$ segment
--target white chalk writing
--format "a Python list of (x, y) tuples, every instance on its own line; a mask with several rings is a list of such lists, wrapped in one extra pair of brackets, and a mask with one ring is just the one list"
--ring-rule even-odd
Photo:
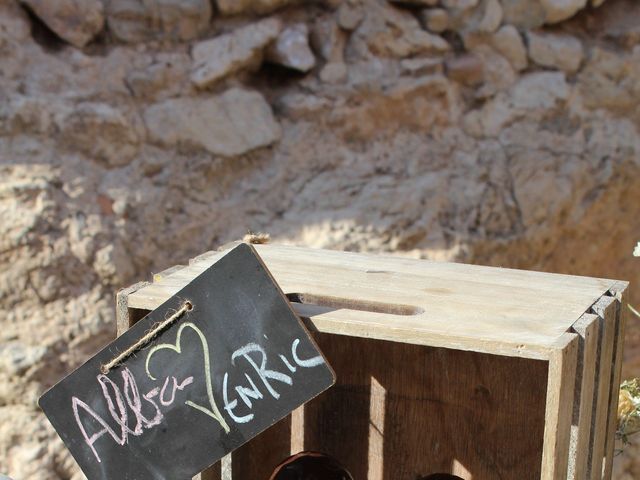
[[(186, 392), (179, 397), (184, 404), (211, 417), (220, 428), (229, 433), (230, 427), (217, 405), (213, 387), (212, 368), (208, 341), (203, 332), (192, 322), (184, 322), (178, 330), (175, 343), (158, 344), (148, 351), (145, 362), (145, 371), (148, 379), (155, 383), (152, 388), (142, 395), (135, 377), (129, 368), (123, 367), (120, 371), (122, 387), (106, 375), (101, 374), (96, 377), (104, 403), (91, 406), (74, 395), (71, 400), (74, 417), (85, 443), (91, 450), (98, 463), (102, 462), (95, 444), (103, 437), (109, 438), (120, 446), (126, 445), (130, 436), (140, 436), (147, 430), (161, 424), (164, 418), (163, 410), (177, 402), (178, 392)], [(294, 386), (294, 374), (300, 374), (300, 369), (312, 368), (325, 363), (321, 355), (305, 359), (301, 358), (298, 351), (300, 340), (296, 338), (291, 344), (290, 359), (284, 354), (277, 354), (287, 373), (277, 370), (269, 362), (267, 351), (263, 346), (250, 342), (234, 351), (230, 359), (231, 365), (243, 379), (242, 383), (229, 387), (229, 371), (224, 372), (222, 384), (223, 411), (233, 423), (240, 424), (251, 422), (255, 417), (254, 410), (266, 394), (275, 400), (280, 399), (284, 388)], [(161, 351), (170, 351), (178, 355), (182, 353), (181, 335), (186, 328), (196, 333), (203, 358), (201, 380), (206, 390), (208, 405), (201, 405), (188, 399), (188, 388), (194, 385), (197, 377), (189, 376), (181, 380), (173, 376), (165, 376), (161, 384), (151, 372), (152, 359)], [(230, 393), (235, 391), (236, 397), (232, 398)], [(155, 361), (157, 367), (164, 364)]]

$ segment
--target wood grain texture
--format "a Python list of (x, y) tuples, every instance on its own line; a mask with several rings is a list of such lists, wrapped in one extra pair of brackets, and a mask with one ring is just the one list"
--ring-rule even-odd
[(291, 435), (290, 444), (291, 454), (295, 454), (305, 450), (304, 435), (305, 423), (304, 425), (305, 411), (304, 413), (305, 406), (303, 405), (292, 412), (291, 417)]
[[(118, 336), (135, 324), (135, 322), (144, 316), (144, 314), (135, 311), (134, 307), (131, 307), (129, 303), (129, 296), (133, 293), (151, 284), (145, 281), (142, 281), (120, 290), (116, 293), (116, 328)], [(148, 312), (152, 309), (136, 309)]]
[(211, 467), (205, 471), (195, 476), (194, 476), (192, 480), (221, 480), (221, 473), (219, 468), (217, 468)]
[(627, 318), (629, 313), (626, 307), (628, 282), (617, 282), (611, 289), (611, 294), (616, 300), (616, 335), (612, 368), (612, 377), (610, 393), (610, 403), (608, 412), (607, 427), (607, 436), (605, 446), (605, 461), (603, 479), (610, 480), (612, 476), (613, 465), (615, 453), (615, 435), (617, 427), (617, 415), (622, 366), (624, 355), (624, 342)]
[(232, 480), (233, 476), (232, 469), (232, 453), (222, 458), (220, 462), (221, 466), (221, 480)]
[(603, 459), (605, 455), (605, 447), (607, 435), (607, 422), (610, 403), (612, 365), (614, 353), (614, 347), (616, 332), (616, 302), (613, 297), (603, 296), (594, 304), (592, 309), (599, 317), (599, 328), (600, 344), (598, 349), (597, 376), (596, 381), (590, 452), (591, 452), (590, 466), (587, 479), (596, 480), (601, 480), (603, 472)]
[(456, 473), (466, 480), (539, 479), (542, 458), (548, 362), (509, 357), (317, 333), (314, 337), (336, 371), (337, 385), (304, 406), (305, 449), (318, 450), (330, 454), (343, 463), (355, 478), (365, 480), (413, 480), (432, 473)]
[[(316, 305), (294, 304), (298, 313), (309, 318), (309, 328), (322, 332), (424, 345), (541, 359), (547, 358), (554, 344), (593, 303), (613, 285), (614, 281), (608, 280), (458, 264), (273, 245), (255, 245), (256, 249), (285, 293), (316, 298)], [(200, 260), (130, 295), (130, 307), (153, 309), (176, 292), (223, 255), (224, 251), (204, 254)]]
[(161, 281), (168, 276), (181, 270), (186, 267), (183, 265), (177, 265), (170, 267), (160, 272), (156, 273), (153, 274), (153, 283), (157, 283)]
[(291, 432), (291, 417), (288, 416), (248, 442), (232, 453), (233, 471), (231, 478), (235, 480), (256, 479), (268, 479), (275, 467), (282, 461), (291, 455), (291, 446), (290, 442)]
[(573, 405), (574, 390), (578, 348), (578, 337), (574, 334), (567, 333), (557, 342), (557, 346), (549, 360), (548, 369), (548, 377), (545, 416), (544, 444), (540, 480), (566, 480), (567, 477)]
[(578, 337), (578, 360), (575, 377), (574, 400), (572, 420), (570, 450), (568, 474), (567, 478), (571, 480), (578, 480), (585, 479), (588, 468), (590, 439), (592, 422), (597, 353), (598, 345), (598, 316), (593, 314), (585, 314), (573, 325), (572, 330)]
[(194, 476), (192, 480), (232, 480), (232, 466), (231, 453), (222, 458), (221, 461), (209, 468), (195, 476)]

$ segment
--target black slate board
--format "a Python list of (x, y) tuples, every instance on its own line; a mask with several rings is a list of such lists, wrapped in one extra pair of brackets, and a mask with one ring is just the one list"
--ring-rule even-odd
[[(211, 465), (332, 385), (336, 379), (333, 372), (252, 247), (240, 244), (166, 302), (40, 397), (39, 404), (89, 479), (143, 480), (148, 479), (187, 479)], [(121, 365), (102, 376), (100, 367), (133, 344), (158, 322), (164, 320), (183, 305), (186, 300), (194, 307)], [(208, 351), (210, 374), (208, 378), (205, 358)]]

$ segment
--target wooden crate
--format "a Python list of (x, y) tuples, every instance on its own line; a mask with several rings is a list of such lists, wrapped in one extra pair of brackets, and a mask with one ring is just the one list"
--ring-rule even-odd
[[(337, 372), (336, 385), (201, 475), (202, 480), (266, 480), (275, 466), (288, 455), (303, 450), (318, 450), (336, 457), (359, 480), (415, 480), (437, 473), (450, 473), (466, 480), (525, 479), (610, 479), (625, 321), (621, 304), (627, 283), (611, 280), (273, 245), (256, 245), (257, 250)], [(154, 276), (153, 283), (139, 283), (117, 293), (119, 334), (166, 300), (222, 256), (233, 244), (217, 252), (209, 252)]]

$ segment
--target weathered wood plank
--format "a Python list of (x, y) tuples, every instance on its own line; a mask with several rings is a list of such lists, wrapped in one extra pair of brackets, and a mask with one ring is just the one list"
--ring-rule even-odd
[(160, 272), (156, 273), (153, 274), (153, 283), (157, 283), (173, 274), (178, 272), (184, 269), (186, 267), (183, 265), (177, 265), (170, 267)]
[(234, 480), (257, 479), (268, 479), (276, 466), (291, 454), (291, 446), (290, 442), (291, 432), (291, 417), (288, 416), (260, 434), (232, 453), (233, 471), (230, 478)]
[[(312, 297), (317, 305), (310, 318), (313, 329), (324, 332), (426, 345), (534, 358), (545, 358), (554, 342), (614, 283), (608, 280), (398, 258), (270, 245), (257, 245), (256, 249), (285, 293)], [(131, 306), (152, 310), (223, 255), (224, 251), (207, 253), (203, 258), (132, 295)], [(314, 306), (297, 306), (300, 311)]]
[(566, 480), (567, 476), (572, 418), (575, 374), (577, 362), (578, 344), (578, 339), (576, 335), (567, 333), (557, 342), (557, 348), (549, 358), (547, 391), (545, 415), (544, 444), (540, 480)]
[(596, 372), (596, 358), (598, 346), (598, 316), (593, 314), (585, 314), (573, 325), (572, 330), (578, 337), (578, 360), (575, 379), (575, 390), (572, 420), (569, 465), (567, 478), (571, 480), (580, 480), (585, 479), (588, 468), (590, 439), (592, 422), (594, 391)]
[(213, 258), (211, 257), (218, 256), (219, 258), (221, 250), (211, 250), (200, 254), (193, 258), (189, 259), (189, 266), (197, 264), (201, 264), (205, 262), (211, 264), (214, 262), (210, 261)]
[(597, 376), (596, 381), (593, 418), (591, 438), (591, 456), (588, 474), (591, 480), (601, 480), (603, 472), (603, 459), (605, 455), (605, 447), (607, 435), (607, 420), (610, 403), (611, 387), (611, 371), (614, 352), (614, 345), (616, 333), (616, 303), (614, 297), (602, 296), (593, 306), (593, 312), (599, 316), (599, 326), (600, 345), (598, 351)]
[(610, 392), (610, 400), (607, 423), (607, 435), (605, 447), (605, 461), (603, 478), (606, 480), (611, 480), (615, 451), (615, 434), (617, 427), (617, 419), (618, 403), (619, 397), (618, 392), (620, 387), (622, 366), (624, 355), (624, 341), (628, 311), (626, 307), (628, 282), (618, 282), (611, 288), (611, 292), (616, 301), (617, 305), (616, 312), (616, 330), (614, 354), (612, 369), (612, 378)]
[[(132, 309), (129, 304), (129, 296), (139, 290), (149, 285), (149, 282), (142, 281), (120, 290), (116, 293), (116, 327), (118, 336), (131, 327), (138, 320), (145, 315), (142, 313), (137, 313), (136, 310)], [(142, 309), (138, 308), (137, 310), (148, 311), (152, 309)]]
[(304, 406), (304, 449), (321, 451), (334, 457), (348, 469), (356, 480), (413, 480), (437, 473), (456, 474), (466, 480), (493, 480), (498, 479), (539, 480), (542, 458), (547, 376), (547, 361), (523, 359), (335, 335), (316, 333), (314, 337), (336, 372), (337, 384)]
[(194, 476), (192, 480), (221, 480), (221, 474), (219, 464), (216, 465), (206, 470), (195, 476)]

